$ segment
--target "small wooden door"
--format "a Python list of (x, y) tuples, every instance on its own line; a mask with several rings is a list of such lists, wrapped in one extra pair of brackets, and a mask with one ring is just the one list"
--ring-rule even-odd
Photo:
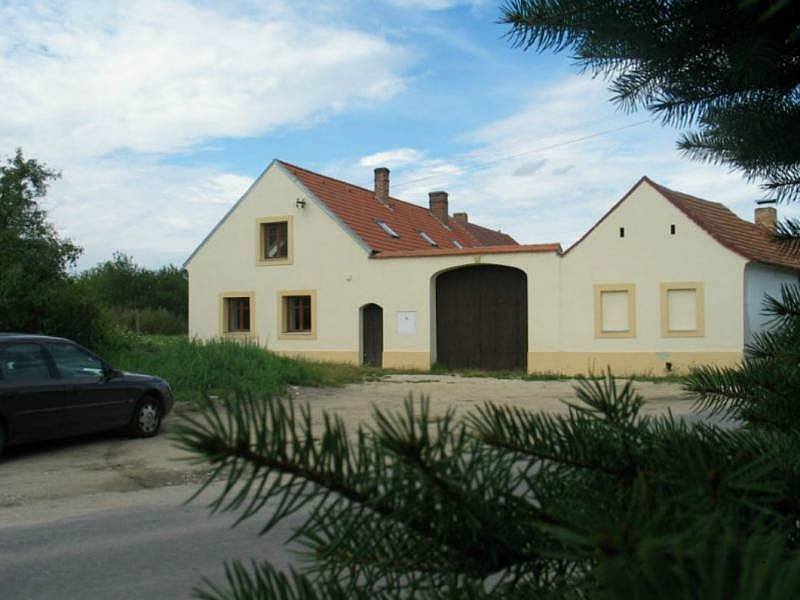
[(374, 366), (378, 367), (382, 366), (383, 342), (383, 312), (381, 307), (375, 304), (368, 304), (362, 308), (362, 348), (363, 350), (362, 361), (364, 365)]
[(437, 361), (451, 368), (472, 368), (492, 370), (517, 370), (525, 368), (527, 351), (527, 290), (526, 275), (520, 270), (508, 267), (485, 265), (459, 268), (442, 274), (436, 280), (436, 313)]

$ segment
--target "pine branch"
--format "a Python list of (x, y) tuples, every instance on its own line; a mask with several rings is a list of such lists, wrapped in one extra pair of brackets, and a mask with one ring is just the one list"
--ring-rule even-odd
[(782, 284), (780, 290), (780, 297), (776, 298), (770, 294), (766, 294), (763, 303), (763, 307), (762, 314), (771, 317), (771, 322), (773, 325), (786, 328), (800, 325), (800, 285), (796, 284), (790, 285)]
[[(776, 240), (781, 243), (789, 254), (800, 255), (800, 219), (785, 219), (778, 222), (775, 237)], [(792, 184), (800, 187), (800, 177)]]

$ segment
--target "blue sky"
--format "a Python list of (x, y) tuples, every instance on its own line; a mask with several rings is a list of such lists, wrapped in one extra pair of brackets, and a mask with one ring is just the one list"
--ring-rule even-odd
[(0, 154), (11, 154), (16, 146), (62, 170), (63, 178), (53, 186), (47, 205), (58, 227), (86, 249), (80, 267), (90, 266), (120, 249), (146, 265), (180, 264), (272, 158), (279, 158), (368, 186), (375, 166), (390, 166), (394, 195), (423, 204), (432, 188), (450, 191), (451, 211), (468, 211), (472, 220), (510, 233), (521, 242), (573, 242), (644, 173), (673, 188), (728, 204), (749, 219), (759, 190), (723, 168), (688, 162), (675, 151), (676, 130), (665, 128), (643, 113), (628, 115), (614, 110), (604, 81), (581, 74), (568, 56), (522, 52), (505, 39), (497, 2), (446, 0), (234, 0), (224, 3), (207, 0), (141, 0), (126, 2), (81, 0), (0, 2), (0, 89), (4, 89), (4, 109), (0, 117)]

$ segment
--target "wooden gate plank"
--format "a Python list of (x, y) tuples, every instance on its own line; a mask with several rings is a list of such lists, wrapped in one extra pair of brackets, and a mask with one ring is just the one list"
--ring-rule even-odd
[(436, 297), (437, 361), (451, 368), (474, 368), (492, 370), (516, 370), (525, 368), (527, 353), (527, 290), (526, 275), (519, 269), (490, 265), (459, 268), (442, 274), (436, 280)]

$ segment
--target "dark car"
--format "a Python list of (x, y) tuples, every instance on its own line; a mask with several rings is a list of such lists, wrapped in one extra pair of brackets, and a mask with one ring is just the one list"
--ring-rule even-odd
[(7, 445), (64, 437), (99, 431), (125, 428), (133, 435), (143, 437), (155, 436), (159, 431), (162, 419), (173, 407), (173, 395), (168, 383), (157, 377), (118, 371), (93, 353), (72, 341), (60, 338), (22, 334), (0, 334), (0, 452)]

